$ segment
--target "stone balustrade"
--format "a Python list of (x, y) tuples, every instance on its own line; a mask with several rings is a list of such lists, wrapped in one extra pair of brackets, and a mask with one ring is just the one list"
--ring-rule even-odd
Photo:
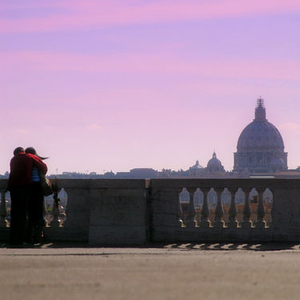
[[(60, 179), (55, 180), (59, 189), (63, 188), (67, 194), (66, 219), (63, 223), (59, 221), (58, 209), (54, 208), (52, 222), (45, 229), (46, 237), (50, 240), (57, 240), (82, 242), (94, 245), (138, 245), (154, 242), (178, 243), (185, 242), (225, 242), (229, 243), (282, 241), (299, 242), (300, 238), (300, 179), (295, 179), (252, 178), (250, 179), (150, 179), (145, 180), (133, 179)], [(7, 196), (6, 191), (7, 180), (0, 180), (1, 201), (0, 208), (0, 240), (7, 240), (9, 228), (9, 211), (6, 201)], [(183, 190), (187, 193), (188, 198), (182, 201), (181, 197)], [(272, 196), (266, 200), (266, 192)]]

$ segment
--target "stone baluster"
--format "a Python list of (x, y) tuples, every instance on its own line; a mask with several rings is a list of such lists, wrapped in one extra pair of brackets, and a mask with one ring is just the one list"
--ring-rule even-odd
[(203, 197), (203, 202), (201, 215), (201, 219), (200, 224), (199, 224), (201, 228), (206, 228), (210, 227), (211, 223), (209, 219), (209, 214), (208, 201), (207, 196), (210, 189), (211, 188), (201, 188), (201, 189), (203, 193), (204, 199)]
[(238, 223), (236, 219), (237, 213), (237, 209), (235, 200), (235, 196), (238, 189), (228, 189), (231, 195), (231, 199), (229, 211), (229, 215), (228, 228), (235, 229), (233, 228), (237, 228)]
[(222, 218), (224, 214), (221, 197), (222, 195), (223, 189), (215, 189), (215, 190), (217, 194), (217, 203), (215, 211), (215, 215), (214, 226), (216, 228), (223, 228), (224, 226), (224, 220), (223, 222)]
[(196, 188), (187, 188), (188, 191), (190, 195), (190, 200), (188, 209), (187, 214), (186, 222), (185, 223), (187, 227), (196, 227), (197, 225), (197, 221), (195, 220), (196, 210), (195, 212), (194, 199), (194, 194), (196, 190)]
[(176, 208), (175, 206), (176, 214), (176, 220), (177, 218), (176, 223), (178, 220), (178, 225), (181, 227), (183, 227), (183, 221), (184, 217), (183, 216), (183, 212), (182, 207), (180, 201), (180, 196), (179, 196), (182, 191), (182, 189), (175, 188), (174, 191), (177, 196), (178, 201), (176, 201)]
[(1, 190), (1, 198), (0, 215), (0, 227), (8, 227), (8, 223), (6, 218), (7, 216), (6, 201), (5, 196), (6, 192), (5, 190)]
[(55, 228), (60, 227), (59, 216), (59, 199), (58, 194), (60, 190), (58, 187), (56, 180), (52, 182), (53, 198), (53, 209), (52, 211), (53, 219), (50, 225), (50, 227), (51, 227)]
[(246, 189), (243, 189), (243, 190), (245, 194), (245, 202), (243, 211), (243, 215), (242, 228), (247, 228), (247, 229), (252, 227), (252, 221), (250, 219), (252, 213), (251, 211), (249, 195), (252, 189), (250, 188)]
[(264, 190), (262, 189), (258, 189), (258, 200), (257, 215), (256, 228), (264, 228), (266, 227), (266, 223), (264, 219), (265, 215), (265, 213), (263, 201), (263, 196)]
[(54, 200), (52, 215), (53, 215), (53, 219), (50, 225), (50, 227), (56, 227), (54, 228), (60, 227), (59, 216), (59, 209)]

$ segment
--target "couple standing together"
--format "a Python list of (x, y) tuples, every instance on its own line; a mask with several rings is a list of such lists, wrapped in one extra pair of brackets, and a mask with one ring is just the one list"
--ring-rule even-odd
[(44, 215), (44, 197), (40, 182), (40, 173), (46, 174), (47, 170), (47, 166), (43, 161), (45, 158), (38, 156), (34, 148), (30, 147), (25, 150), (21, 147), (19, 147), (14, 150), (14, 155), (10, 162), (10, 173), (8, 181), (8, 189), (11, 195), (11, 208), (10, 231), (10, 242), (15, 245), (20, 245), (24, 243), (31, 243), (40, 242), (43, 236), (43, 227), (45, 226)]

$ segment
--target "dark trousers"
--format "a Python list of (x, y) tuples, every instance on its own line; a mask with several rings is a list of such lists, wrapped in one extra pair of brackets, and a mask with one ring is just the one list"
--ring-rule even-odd
[(11, 208), (10, 231), (10, 242), (14, 244), (21, 244), (27, 240), (28, 236), (29, 228), (28, 224), (29, 214), (29, 205), (31, 197), (32, 191), (32, 186), (27, 186), (25, 187), (18, 187), (14, 188), (10, 191), (11, 197)]
[(45, 225), (44, 218), (44, 198), (41, 187), (39, 181), (29, 186), (15, 188), (10, 191), (11, 197), (11, 209), (10, 232), (10, 242), (14, 244), (21, 244), (25, 242), (31, 242), (33, 237), (33, 230), (37, 228), (41, 229)]

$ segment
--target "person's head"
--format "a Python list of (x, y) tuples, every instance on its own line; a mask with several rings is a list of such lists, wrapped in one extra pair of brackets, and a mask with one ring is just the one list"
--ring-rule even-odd
[(24, 152), (24, 148), (22, 147), (18, 147), (14, 150), (13, 154), (14, 156), (20, 153)]
[(35, 155), (37, 155), (36, 151), (33, 147), (29, 147), (25, 149), (25, 153), (29, 153)]
[(35, 149), (36, 148), (30, 147), (29, 147), (25, 149), (25, 153), (29, 153), (30, 154), (35, 155), (41, 159), (43, 160), (49, 158), (47, 157), (42, 157), (38, 155)]

